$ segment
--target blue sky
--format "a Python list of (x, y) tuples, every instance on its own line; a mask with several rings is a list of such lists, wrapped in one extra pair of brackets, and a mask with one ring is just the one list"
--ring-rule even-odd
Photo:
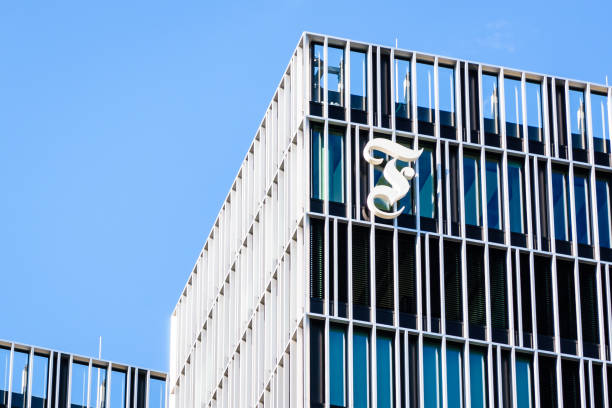
[(498, 2), (380, 2), (297, 0), (281, 3), (268, 2), (52, 1), (0, 3), (0, 267), (0, 337), (88, 355), (97, 355), (98, 335), (103, 337), (103, 358), (164, 370), (168, 367), (169, 316), (302, 31), (313, 31), (392, 46), (398, 37), (400, 47), (603, 83), (607, 74), (612, 81), (611, 3), (607, 2), (510, 2), (492, 8)]

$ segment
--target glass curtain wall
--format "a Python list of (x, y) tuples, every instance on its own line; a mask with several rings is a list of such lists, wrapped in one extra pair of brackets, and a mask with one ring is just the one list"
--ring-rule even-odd
[(346, 339), (344, 327), (332, 325), (329, 332), (330, 351), (329, 355), (330, 367), (329, 375), (330, 381), (330, 403), (332, 407), (346, 407), (346, 362), (345, 358), (346, 354)]
[(47, 401), (48, 379), (49, 360), (47, 356), (34, 355), (33, 361), (32, 374), (31, 408), (45, 408)]
[(435, 121), (435, 113), (434, 74), (434, 67), (432, 63), (417, 62), (416, 72), (417, 76), (417, 116), (419, 123), (419, 133), (433, 135), (433, 125)]
[(610, 187), (607, 179), (597, 178), (596, 183), (597, 211), (598, 219), (599, 241), (600, 247), (611, 248), (611, 233), (612, 229), (610, 221)]
[(469, 155), (465, 155), (463, 159), (464, 179), (464, 191), (465, 221), (467, 225), (480, 226), (482, 222), (480, 198), (481, 193), (480, 188), (480, 172), (479, 159), (477, 156)]
[(455, 71), (453, 67), (438, 66), (438, 78), (439, 84), (438, 88), (439, 92), (439, 109), (441, 132), (443, 135), (452, 136), (452, 132), (456, 125), (455, 98)]
[(369, 408), (370, 389), (369, 368), (370, 363), (369, 356), (369, 335), (367, 331), (355, 330), (353, 336), (353, 398), (355, 408)]
[(586, 144), (585, 107), (584, 93), (582, 90), (570, 89), (569, 92), (570, 125), (572, 141), (572, 147), (576, 149), (586, 150)]
[(487, 369), (487, 354), (485, 349), (470, 347), (470, 357), (469, 361), (470, 373), (470, 386), (471, 408), (485, 408), (488, 406)]
[(394, 364), (393, 341), (393, 336), (389, 334), (383, 333), (377, 335), (376, 343), (376, 347), (377, 401), (377, 407), (382, 408), (394, 408)]
[(592, 123), (593, 140), (594, 150), (597, 152), (606, 153), (610, 153), (610, 138), (609, 129), (608, 106), (608, 100), (607, 95), (591, 92), (591, 101)]
[(328, 102), (331, 105), (344, 106), (344, 68), (344, 49), (336, 47), (328, 46), (327, 52), (328, 64), (327, 70)]
[(427, 146), (423, 146), (423, 151), (418, 160), (418, 173), (417, 177), (419, 181), (420, 214), (421, 217), (434, 218), (436, 217), (436, 211), (435, 196), (436, 198), (435, 183), (436, 178), (435, 171), (435, 160), (434, 149)]
[(71, 391), (70, 393), (71, 397), (71, 408), (83, 408), (87, 407), (88, 391), (88, 378), (89, 366), (76, 362), (72, 364)]
[(553, 201), (555, 238), (558, 240), (567, 241), (571, 241), (571, 218), (569, 200), (568, 178), (566, 173), (558, 171), (553, 171), (552, 176)]
[(586, 175), (582, 175), (575, 173), (574, 176), (574, 189), (575, 203), (576, 225), (576, 232), (579, 245), (580, 244), (587, 245), (591, 245), (590, 222), (590, 192), (588, 179)]
[(523, 169), (523, 164), (518, 161), (508, 161), (508, 201), (510, 216), (510, 229), (512, 233), (523, 234), (525, 233), (524, 220)]
[(11, 401), (12, 399), (11, 408), (25, 408), (26, 402), (28, 379), (29, 354), (24, 352), (17, 351), (15, 350), (13, 354), (12, 383), (12, 394)]
[(411, 91), (411, 61), (406, 59), (395, 58), (394, 64), (395, 74), (395, 115), (398, 129), (409, 131), (412, 129), (410, 119), (412, 118)]
[(165, 394), (166, 390), (166, 386), (165, 381), (151, 377), (149, 381), (148, 404), (149, 408), (164, 408)]
[(486, 177), (487, 211), (488, 228), (492, 229), (501, 230), (502, 228), (502, 217), (501, 180), (501, 174), (499, 161), (491, 156), (486, 159)]
[(526, 110), (528, 130), (528, 139), (534, 141), (543, 141), (542, 109), (542, 95), (540, 82), (530, 81), (526, 81)]
[(324, 49), (323, 45), (319, 44), (314, 44), (312, 47), (311, 76), (312, 74), (311, 82), (312, 86), (311, 93), (311, 100), (315, 102), (322, 103), (324, 99), (323, 96), (323, 83), (324, 61), (323, 57), (324, 55)]
[(427, 341), (423, 343), (423, 387), (424, 408), (441, 408), (443, 405), (442, 382), (441, 352), (440, 345), (437, 343)]
[(505, 107), (506, 135), (510, 137), (522, 138), (522, 124), (523, 120), (522, 109), (522, 99), (521, 82), (520, 80), (506, 77), (504, 81)]
[(499, 106), (499, 87), (497, 75), (482, 73), (482, 85), (484, 128), (486, 133), (495, 135), (499, 135), (500, 131)]
[(367, 111), (367, 54), (363, 52), (351, 50), (350, 55), (350, 80), (351, 108), (356, 110)]

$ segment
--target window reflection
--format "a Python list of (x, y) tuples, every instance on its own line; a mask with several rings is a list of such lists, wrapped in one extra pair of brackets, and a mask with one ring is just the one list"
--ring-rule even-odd
[(596, 182), (597, 208), (599, 236), (599, 246), (607, 248), (611, 248), (611, 232), (612, 230), (610, 222), (610, 192), (607, 180), (601, 179), (597, 179)]
[(541, 89), (541, 84), (538, 82), (526, 81), (526, 98), (527, 108), (526, 116), (527, 114), (528, 136), (529, 140), (542, 141), (542, 112)]
[(591, 93), (591, 101), (592, 123), (594, 150), (597, 152), (601, 152), (610, 153), (610, 138), (609, 129), (608, 106), (607, 96), (605, 95), (595, 93)]
[(353, 398), (355, 408), (369, 408), (369, 367), (370, 363), (369, 358), (369, 336), (367, 331), (360, 331), (356, 330), (353, 335)]
[(438, 78), (439, 84), (438, 88), (439, 90), (439, 106), (440, 122), (441, 126), (455, 127), (455, 72), (453, 67), (449, 67), (439, 66), (438, 70), (439, 80)]
[(496, 75), (486, 74), (482, 74), (483, 113), (485, 132), (491, 134), (499, 134), (499, 91), (498, 78)]
[(91, 373), (91, 391), (90, 407), (97, 408), (106, 408), (106, 399), (107, 377), (107, 369), (93, 366)]
[(466, 224), (477, 226), (481, 225), (480, 189), (479, 159), (477, 157), (466, 155), (463, 160), (464, 176), (465, 220)]
[(342, 130), (330, 128), (328, 137), (329, 149), (329, 200), (333, 202), (344, 203), (344, 194), (345, 190), (344, 185), (344, 135)]
[(14, 351), (13, 356), (12, 388), (11, 405), (14, 408), (25, 408), (26, 401), (25, 401), (28, 382), (28, 376), (29, 354), (24, 352)]
[(350, 78), (351, 108), (354, 109), (365, 111), (367, 110), (367, 56), (365, 52), (351, 51), (350, 56), (351, 69)]
[(72, 366), (71, 389), (71, 408), (82, 408), (87, 406), (88, 375), (89, 367), (86, 365), (78, 363), (73, 363)]
[(420, 127), (418, 132), (428, 134), (433, 134), (433, 128), (432, 126), (435, 121), (434, 92), (434, 82), (433, 64), (420, 62), (417, 65), (417, 115)]
[(435, 218), (435, 199), (436, 195), (435, 186), (435, 163), (434, 150), (429, 147), (423, 147), (423, 151), (418, 160), (418, 178), (419, 182), (420, 214), (421, 217)]
[(506, 135), (512, 137), (521, 138), (522, 136), (521, 122), (522, 124), (521, 80), (509, 78), (504, 78), (505, 109), (506, 131)]
[(579, 149), (586, 149), (586, 140), (585, 115), (584, 94), (583, 90), (569, 89), (570, 126), (572, 137), (572, 147)]
[(8, 402), (9, 394), (8, 389), (10, 372), (9, 374), (10, 362), (10, 350), (6, 349), (0, 347), (0, 406), (4, 407), (8, 406)]
[(553, 198), (554, 216), (555, 238), (559, 240), (570, 241), (571, 237), (570, 215), (569, 208), (569, 193), (567, 175), (561, 172), (553, 171), (552, 176)]
[(486, 408), (487, 406), (488, 393), (487, 384), (487, 371), (486, 352), (484, 349), (474, 348), (470, 347), (469, 370), (470, 368), (470, 383), (471, 405), (472, 408)]
[(377, 380), (377, 407), (384, 408), (392, 408), (394, 405), (394, 367), (393, 344), (393, 339), (391, 335), (385, 334), (378, 334), (376, 341), (376, 353), (377, 370), (376, 374)]
[(423, 342), (423, 375), (424, 391), (423, 395), (425, 408), (437, 408), (442, 407), (442, 373), (440, 349), (440, 345), (438, 344), (427, 342)]
[(346, 353), (346, 349), (345, 332), (343, 328), (338, 326), (330, 326), (329, 338), (330, 346), (329, 350), (330, 368), (329, 374), (330, 378), (330, 402), (332, 406), (342, 407), (346, 407), (346, 375), (345, 371), (346, 365), (345, 359)]
[(323, 102), (323, 93), (322, 95), (323, 80), (322, 76), (323, 76), (324, 63), (323, 58), (323, 45), (319, 44), (314, 44), (312, 47), (311, 76), (312, 74), (311, 82), (312, 86), (311, 93), (311, 97), (312, 101), (317, 102)]
[(486, 163), (486, 173), (487, 215), (488, 227), (494, 229), (500, 230), (502, 226), (501, 192), (501, 178), (499, 162), (496, 160), (487, 158)]
[(111, 384), (110, 403), (110, 408), (124, 408), (126, 400), (126, 373), (116, 370), (112, 370)]
[(396, 99), (395, 104), (395, 116), (400, 118), (411, 119), (411, 94), (410, 61), (396, 58), (395, 61), (395, 95)]
[(524, 233), (524, 229), (523, 210), (524, 206), (523, 187), (523, 167), (520, 162), (512, 161), (508, 161), (508, 196), (510, 215), (510, 228), (512, 233)]
[(576, 218), (576, 232), (579, 244), (590, 245), (591, 242), (590, 237), (590, 213), (589, 186), (588, 179), (584, 176), (575, 174), (574, 179), (575, 210)]
[(328, 64), (327, 71), (328, 103), (334, 105), (344, 106), (344, 91), (343, 93), (344, 85), (344, 49), (329, 46), (327, 50)]
[(323, 200), (324, 182), (323, 162), (324, 154), (324, 139), (323, 129), (319, 126), (313, 126), (311, 129), (311, 198), (319, 200)]
[(165, 394), (165, 381), (151, 377), (149, 383), (149, 389), (148, 396), (149, 408), (164, 408)]
[(461, 408), (463, 399), (463, 367), (461, 346), (450, 343), (447, 343), (446, 352), (447, 374), (447, 408)]
[(48, 378), (48, 371), (49, 359), (44, 356), (35, 355), (33, 361), (32, 373), (31, 408), (45, 408), (47, 400)]

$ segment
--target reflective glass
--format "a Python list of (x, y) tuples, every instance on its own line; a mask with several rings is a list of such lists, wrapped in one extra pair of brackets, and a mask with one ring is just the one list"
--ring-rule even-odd
[(516, 382), (517, 408), (532, 408), (532, 383), (531, 360), (517, 356), (516, 361)]
[(435, 192), (434, 188), (435, 182), (435, 173), (434, 169), (435, 161), (432, 148), (424, 148), (422, 153), (418, 160), (418, 172), (420, 207), (420, 216), (432, 218), (435, 218)]
[[(373, 177), (375, 186), (382, 185), (387, 186), (391, 186), (383, 176), (384, 167), (386, 166), (388, 159), (387, 155), (379, 151), (373, 151), (373, 157), (383, 159), (382, 163), (378, 165), (374, 166)], [(384, 200), (379, 198), (375, 198), (374, 202), (376, 207), (384, 211), (389, 212), (393, 210), (391, 206)]]
[(369, 343), (368, 334), (364, 332), (355, 331), (353, 337), (353, 395), (355, 408), (365, 408), (369, 407), (369, 351), (368, 353)]
[(464, 174), (464, 194), (465, 216), (465, 223), (478, 226), (481, 225), (480, 192), (480, 179), (478, 161), (476, 157), (464, 156), (463, 160)]
[(331, 326), (329, 334), (330, 347), (329, 351), (330, 369), (329, 373), (330, 379), (330, 401), (331, 405), (346, 407), (346, 380), (345, 369), (346, 365), (345, 360), (346, 353), (345, 346), (345, 332), (343, 328)]
[(32, 373), (31, 408), (44, 408), (47, 400), (48, 380), (48, 366), (49, 362), (48, 357), (35, 355), (33, 361)]
[(386, 335), (378, 335), (376, 343), (377, 381), (377, 407), (382, 408), (392, 408), (394, 405), (394, 386), (393, 377), (394, 373), (393, 366), (393, 342), (391, 337)]
[(542, 119), (541, 84), (537, 82), (526, 81), (526, 104), (527, 102), (526, 110), (529, 140), (542, 141)]
[(463, 395), (462, 393), (463, 387), (462, 383), (463, 379), (462, 372), (463, 372), (462, 365), (462, 352), (460, 347), (447, 343), (446, 352), (447, 374), (447, 408), (462, 408)]
[(572, 135), (572, 146), (575, 148), (586, 149), (586, 140), (585, 113), (584, 92), (581, 90), (570, 89), (569, 92), (570, 127)]
[(312, 127), (311, 130), (311, 197), (315, 199), (323, 200), (324, 183), (323, 178), (324, 137), (323, 130), (319, 127)]
[(589, 189), (588, 180), (584, 177), (575, 174), (574, 179), (575, 209), (576, 215), (576, 230), (578, 241), (581, 244), (590, 245), (590, 220), (589, 211), (590, 207), (589, 202)]
[(344, 106), (344, 94), (343, 90), (344, 78), (344, 49), (329, 46), (327, 50), (328, 62), (328, 80), (327, 84), (328, 88), (328, 103), (330, 104)]
[(322, 92), (323, 82), (323, 63), (324, 65), (323, 56), (323, 45), (316, 44), (312, 46), (312, 51), (311, 72), (312, 76), (311, 80), (312, 86), (311, 94), (311, 99), (316, 102), (323, 102), (323, 96)]
[(110, 401), (110, 408), (124, 408), (126, 400), (126, 374), (123, 372), (115, 370), (112, 370)]
[(150, 378), (149, 385), (148, 400), (149, 398), (149, 408), (164, 408), (165, 394), (165, 381), (154, 378)]
[(603, 152), (610, 153), (610, 148), (609, 119), (608, 114), (608, 96), (595, 93), (591, 93), (592, 128), (593, 136), (594, 150), (598, 152)]
[(409, 60), (395, 59), (395, 94), (396, 98), (395, 107), (395, 113), (396, 117), (407, 118), (411, 118), (411, 83), (410, 70), (411, 68)]
[(9, 405), (8, 404), (9, 392), (8, 392), (10, 372), (9, 373), (10, 365), (10, 350), (0, 348), (0, 405), (5, 407)]
[(434, 343), (424, 342), (423, 345), (423, 365), (424, 405), (425, 408), (442, 408), (442, 381), (441, 374), (442, 372), (441, 365), (440, 346)]
[(106, 400), (107, 378), (107, 370), (104, 368), (92, 367), (91, 376), (91, 391), (90, 389), (91, 396), (90, 403), (90, 407), (99, 408), (106, 408)]
[(487, 408), (487, 385), (486, 362), (486, 351), (477, 348), (475, 348), (470, 350), (470, 384), (471, 406), (473, 408)]
[(86, 365), (77, 363), (73, 363), (72, 366), (71, 389), (71, 408), (78, 408), (87, 407), (88, 376), (89, 367)]
[(341, 133), (330, 129), (328, 136), (329, 150), (329, 200), (334, 202), (343, 203), (344, 201), (344, 135)]
[(567, 178), (565, 174), (553, 171), (552, 176), (553, 197), (555, 237), (556, 239), (560, 240), (571, 241), (570, 227)]
[(434, 103), (434, 80), (433, 65), (428, 63), (419, 63), (417, 65), (417, 113), (419, 121), (433, 123), (435, 110)]
[(367, 110), (367, 56), (365, 52), (351, 51), (350, 54), (350, 61), (351, 69), (350, 78), (351, 108), (364, 111)]
[(602, 247), (611, 248), (611, 242), (610, 235), (612, 230), (610, 222), (610, 201), (609, 186), (607, 181), (601, 179), (597, 179), (596, 182), (597, 208), (599, 236), (599, 245)]
[(14, 351), (13, 358), (12, 385), (12, 408), (24, 408), (26, 403), (25, 400), (28, 382), (28, 376), (29, 354), (24, 352)]
[(521, 81), (516, 79), (508, 78), (504, 78), (505, 109), (506, 131), (507, 136), (516, 137), (522, 137), (521, 125), (522, 123), (522, 102)]
[(509, 161), (508, 164), (508, 187), (510, 219), (510, 224), (511, 232), (518, 233), (524, 233), (523, 210), (524, 201), (523, 198), (523, 190), (522, 185), (523, 181), (522, 176), (523, 171), (521, 163)]
[[(402, 213), (412, 215), (414, 212), (414, 204), (413, 195), (414, 183), (414, 179), (409, 182), (410, 186), (409, 190), (403, 198), (398, 201), (397, 208), (404, 208)], [(398, 170), (400, 170), (410, 165), (411, 164), (398, 160), (396, 166)], [(405, 147), (412, 148), (412, 143), (404, 143), (400, 141), (399, 143)]]
[(483, 72), (482, 77), (483, 110), (484, 123), (485, 133), (499, 134), (499, 91), (498, 78), (496, 75), (484, 74)]
[(487, 219), (489, 228), (497, 229), (501, 229), (502, 224), (501, 195), (501, 180), (499, 168), (499, 163), (495, 160), (486, 159), (486, 178), (487, 200)]
[(439, 85), (438, 87), (439, 91), (439, 105), (440, 125), (455, 127), (455, 73), (454, 68), (439, 66), (438, 71), (439, 79), (438, 77)]

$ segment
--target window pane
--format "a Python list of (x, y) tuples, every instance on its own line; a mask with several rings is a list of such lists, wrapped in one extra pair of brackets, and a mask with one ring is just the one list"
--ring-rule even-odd
[(610, 234), (611, 230), (610, 221), (610, 203), (609, 186), (607, 181), (600, 179), (596, 181), (597, 206), (598, 216), (599, 240), (599, 245), (602, 247), (610, 248)]
[(328, 103), (330, 104), (344, 106), (343, 100), (344, 66), (344, 49), (342, 48), (328, 47), (327, 53), (328, 55), (328, 81), (327, 85), (329, 90), (328, 95)]
[(528, 358), (518, 357), (516, 359), (516, 386), (517, 404), (517, 408), (532, 408), (532, 399), (533, 387), (531, 366), (531, 362)]
[(482, 81), (483, 103), (483, 112), (485, 133), (499, 134), (499, 103), (498, 78), (496, 75), (482, 74)]
[(105, 368), (92, 367), (91, 376), (91, 391), (90, 407), (101, 408), (106, 407), (106, 394), (107, 372)]
[[(33, 362), (32, 389), (31, 408), (44, 408), (47, 400), (48, 378), (48, 367), (49, 361), (47, 357), (35, 355)], [(0, 358), (0, 364), (1, 362), (1, 356)]]
[[(412, 193), (414, 188), (414, 179), (409, 181), (410, 187), (408, 191), (404, 197), (400, 199), (397, 205), (398, 209), (403, 207), (403, 214), (407, 214), (410, 215), (414, 214), (414, 202)], [(414, 165), (398, 160), (396, 166), (399, 171), (406, 167), (411, 166), (414, 168)], [(412, 148), (412, 141), (408, 141), (405, 139), (398, 141), (401, 145), (408, 148)]]
[(533, 140), (542, 141), (542, 119), (541, 84), (538, 82), (533, 82), (527, 81), (526, 84), (527, 119), (529, 140)]
[(586, 149), (585, 134), (586, 136), (585, 119), (584, 94), (583, 90), (576, 90), (570, 89), (569, 92), (570, 127), (572, 135), (572, 146), (575, 148)]
[(553, 171), (552, 175), (553, 193), (554, 218), (555, 234), (555, 239), (569, 241), (571, 240), (569, 217), (567, 178), (565, 174)]
[(501, 188), (499, 164), (496, 160), (486, 160), (486, 178), (487, 200), (487, 208), (488, 228), (501, 229), (502, 222), (501, 198), (500, 200), (501, 192)]
[(351, 98), (351, 108), (366, 111), (367, 107), (367, 57), (366, 53), (355, 51), (351, 51), (350, 54), (351, 72), (350, 76)]
[(438, 70), (439, 78), (439, 103), (440, 125), (455, 127), (455, 73), (454, 68), (439, 66)]
[(313, 407), (322, 406), (325, 401), (324, 397), (325, 393), (324, 380), (325, 376), (324, 367), (324, 323), (319, 320), (310, 320), (310, 399)]
[(418, 160), (418, 174), (420, 193), (419, 191), (420, 201), (420, 216), (424, 217), (435, 218), (435, 189), (434, 191), (435, 180), (434, 159), (433, 150), (429, 148), (424, 148), (422, 153)]
[(470, 384), (471, 406), (473, 408), (483, 408), (487, 407), (487, 385), (486, 362), (486, 351), (476, 348), (470, 348)]
[(418, 120), (420, 121), (432, 123), (434, 122), (434, 82), (433, 65), (428, 63), (417, 63), (417, 102)]
[(396, 117), (407, 118), (407, 119), (411, 118), (411, 83), (410, 70), (411, 68), (409, 60), (395, 59), (395, 94), (396, 98), (395, 109), (395, 113)]
[(514, 137), (522, 137), (522, 131), (521, 127), (522, 121), (522, 102), (521, 81), (516, 79), (504, 78), (505, 108), (506, 132), (507, 136)]
[(523, 171), (521, 163), (509, 161), (508, 164), (508, 187), (510, 219), (510, 224), (511, 232), (518, 233), (524, 233), (523, 208), (523, 190), (522, 185), (523, 181), (522, 176)]
[(441, 365), (440, 346), (434, 343), (424, 342), (423, 347), (423, 373), (424, 395), (424, 408), (438, 408), (442, 407), (442, 396)]
[(14, 351), (13, 357), (12, 386), (12, 395), (11, 399), (13, 408), (24, 408), (28, 381), (28, 374), (29, 354), (22, 352)]
[(464, 168), (464, 176), (465, 220), (466, 224), (481, 226), (480, 194), (480, 182), (478, 160), (476, 157), (464, 156), (463, 162)]
[(461, 347), (447, 343), (446, 353), (447, 371), (447, 408), (461, 408), (463, 399), (462, 388), (462, 356)]
[(9, 395), (8, 388), (9, 382), (10, 354), (10, 350), (0, 348), (0, 405), (4, 406), (8, 406), (8, 399)]
[(322, 87), (323, 83), (322, 79), (323, 71), (323, 45), (318, 44), (314, 44), (312, 48), (312, 52), (311, 71), (312, 76), (311, 80), (312, 84), (312, 92), (311, 99), (316, 102), (323, 102)]
[(324, 140), (324, 136), (322, 128), (316, 126), (311, 128), (311, 197), (319, 200), (323, 200), (323, 193), (324, 189), (323, 174)]
[(342, 327), (330, 327), (330, 357), (330, 369), (329, 373), (330, 379), (330, 401), (331, 405), (342, 406), (342, 407), (346, 406), (346, 385), (345, 366), (346, 368), (345, 358), (346, 354), (345, 349), (345, 332)]
[(590, 221), (589, 210), (590, 206), (588, 197), (589, 193), (588, 180), (584, 177), (575, 174), (574, 179), (575, 207), (576, 215), (576, 231), (579, 243), (581, 244), (590, 245)]
[(151, 378), (150, 377), (148, 398), (149, 400), (149, 408), (163, 408), (165, 400), (165, 381), (159, 379)]
[(77, 363), (73, 363), (72, 366), (71, 391), (71, 408), (77, 408), (86, 407), (87, 403), (88, 374), (88, 367), (89, 366)]
[(593, 134), (594, 150), (598, 152), (610, 152), (610, 144), (609, 125), (607, 96), (594, 93), (591, 93), (592, 128)]
[(394, 373), (393, 364), (393, 344), (392, 337), (385, 335), (378, 335), (376, 344), (377, 362), (377, 407), (382, 408), (392, 408), (394, 405), (393, 395), (394, 397), (394, 384), (393, 377)]
[(329, 149), (329, 199), (334, 202), (343, 203), (344, 199), (344, 134), (338, 131), (330, 129), (328, 137)]
[(353, 337), (353, 393), (355, 408), (365, 408), (369, 407), (369, 354), (368, 350), (369, 346), (368, 332), (355, 331)]
[(111, 383), (110, 408), (121, 408), (125, 407), (126, 385), (126, 373), (114, 370), (113, 369), (112, 374)]

